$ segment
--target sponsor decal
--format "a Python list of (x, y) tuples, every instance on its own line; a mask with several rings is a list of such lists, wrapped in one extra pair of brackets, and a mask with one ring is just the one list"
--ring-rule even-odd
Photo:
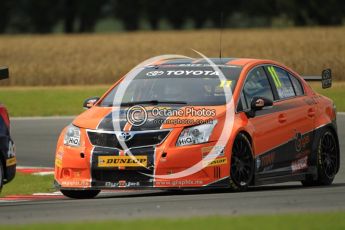
[(304, 169), (308, 167), (308, 156), (306, 156), (302, 158), (292, 162), (291, 166), (292, 172), (296, 172)]
[(154, 181), (154, 186), (164, 186), (175, 187), (192, 186), (199, 185), (199, 186), (203, 184), (204, 182), (201, 180), (160, 180), (158, 181)]
[(105, 182), (105, 186), (110, 188), (125, 187), (138, 187), (140, 186), (140, 182), (128, 182), (124, 180), (122, 180), (118, 182)]
[(271, 153), (266, 154), (263, 156), (262, 156), (260, 160), (261, 160), (261, 166), (264, 167), (271, 165), (274, 163), (275, 157), (276, 156), (275, 152), (271, 152)]
[(148, 161), (147, 156), (132, 156), (134, 157), (128, 156), (99, 156), (98, 159), (98, 167), (147, 167), (147, 163)]
[(256, 158), (256, 169), (259, 170), (261, 168), (263, 168), (263, 171), (267, 171), (272, 169), (273, 167), (276, 155), (276, 152), (272, 151), (274, 152), (271, 152), (261, 155)]
[(62, 163), (63, 153), (62, 152), (58, 152), (55, 159), (55, 166), (58, 167), (62, 168)]
[(147, 73), (146, 72), (146, 76), (152, 77), (163, 76), (161, 75), (170, 76), (219, 76), (219, 75), (218, 71), (210, 70), (168, 70), (166, 71), (151, 71)]
[(303, 135), (300, 133), (296, 133), (295, 140), (295, 148), (297, 152), (300, 152), (307, 147), (307, 146), (310, 142), (310, 135), (308, 134)]
[(167, 76), (173, 75), (176, 76), (182, 76), (180, 75), (189, 76), (191, 75), (196, 76), (202, 76), (200, 75), (207, 76), (217, 76), (220, 74), (216, 71), (212, 70), (168, 70), (170, 71), (166, 71)]
[(227, 163), (227, 158), (225, 157), (221, 157), (223, 158), (219, 158), (212, 160), (214, 161), (203, 161), (204, 168), (205, 167), (216, 166), (223, 165)]
[(62, 159), (56, 158), (55, 161), (55, 166), (61, 168), (62, 168)]
[(208, 67), (212, 66), (210, 64), (206, 64), (200, 63), (199, 64), (193, 63), (187, 64), (189, 63), (182, 63), (184, 64), (180, 64), (176, 66), (187, 67)]
[(69, 145), (75, 146), (79, 146), (80, 144), (80, 138), (78, 137), (71, 137), (73, 136), (69, 137), (68, 142)]
[(191, 144), (193, 143), (193, 139), (190, 137), (186, 137), (184, 138), (179, 138), (178, 141), (178, 145), (181, 146)]
[(213, 67), (215, 66), (229, 68), (238, 68), (238, 66), (232, 65), (227, 65), (217, 64), (201, 63), (181, 63), (183, 64), (173, 65), (169, 65), (172, 66), (189, 67)]
[(8, 149), (7, 158), (11, 158), (15, 157), (15, 147), (14, 143), (10, 140), (9, 142)]
[(72, 180), (74, 181), (63, 181), (61, 182), (61, 186), (66, 187), (88, 187), (90, 186), (90, 182), (88, 181), (76, 180)]
[(151, 77), (160, 76), (164, 74), (164, 71), (151, 71), (147, 73), (146, 74), (146, 75)]
[(11, 166), (16, 164), (16, 159), (17, 158), (13, 157), (6, 160), (6, 164), (7, 168), (9, 166)]
[(261, 160), (259, 156), (257, 159), (256, 157), (256, 169), (258, 170), (261, 166)]
[[(211, 158), (212, 156), (212, 158), (216, 157), (220, 157), (224, 156), (224, 146), (208, 146), (210, 147), (205, 147), (201, 148), (202, 156), (204, 158), (208, 156)], [(212, 150), (213, 148), (213, 152)]]

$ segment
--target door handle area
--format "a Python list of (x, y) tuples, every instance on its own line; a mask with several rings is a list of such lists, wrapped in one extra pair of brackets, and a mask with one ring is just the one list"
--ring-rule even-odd
[(314, 108), (309, 108), (307, 113), (308, 117), (312, 117), (311, 118), (315, 116), (316, 113)]
[(286, 114), (279, 114), (278, 119), (279, 122), (282, 123), (286, 122), (287, 121), (287, 117)]

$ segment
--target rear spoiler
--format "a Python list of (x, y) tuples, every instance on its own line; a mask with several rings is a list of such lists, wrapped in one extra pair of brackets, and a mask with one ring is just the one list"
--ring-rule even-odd
[(8, 67), (4, 66), (2, 67), (0, 67), (0, 80), (8, 79), (9, 77), (9, 71)]
[(303, 79), (307, 81), (321, 81), (322, 83), (322, 87), (323, 89), (330, 88), (332, 85), (332, 78), (331, 69), (326, 69), (322, 71), (322, 75), (320, 76), (302, 76)]

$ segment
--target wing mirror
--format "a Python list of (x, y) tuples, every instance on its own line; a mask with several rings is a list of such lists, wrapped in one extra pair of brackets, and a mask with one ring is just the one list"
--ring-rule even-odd
[(273, 101), (264, 97), (253, 97), (251, 101), (251, 110), (248, 112), (247, 113), (248, 117), (253, 118), (251, 117), (255, 117), (255, 115), (256, 111), (261, 110), (265, 107), (273, 106)]
[(7, 79), (9, 78), (9, 71), (8, 67), (4, 66), (2, 67), (0, 67), (0, 80)]
[(83, 104), (83, 108), (88, 109), (92, 107), (97, 103), (100, 98), (98, 97), (92, 97), (87, 99), (86, 99)]

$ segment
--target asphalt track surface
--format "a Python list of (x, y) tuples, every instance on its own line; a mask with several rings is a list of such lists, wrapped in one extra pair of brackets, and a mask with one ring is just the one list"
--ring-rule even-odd
[[(251, 188), (248, 192), (238, 193), (229, 192), (225, 190), (175, 192), (153, 191), (144, 191), (122, 192), (103, 195), (91, 200), (75, 200), (69, 199), (42, 201), (32, 201), (0, 203), (0, 224), (40, 222), (61, 222), (81, 220), (124, 219), (154, 217), (178, 217), (187, 218), (191, 216), (220, 215), (260, 214), (271, 213), (302, 212), (345, 211), (345, 161), (344, 157), (345, 141), (345, 115), (338, 115), (339, 138), (341, 145), (341, 168), (332, 186), (305, 188), (297, 182)], [(17, 144), (18, 161), (20, 165), (41, 166), (53, 166), (55, 143), (61, 128), (70, 122), (71, 118), (65, 119), (17, 119), (13, 120), (13, 135)]]

